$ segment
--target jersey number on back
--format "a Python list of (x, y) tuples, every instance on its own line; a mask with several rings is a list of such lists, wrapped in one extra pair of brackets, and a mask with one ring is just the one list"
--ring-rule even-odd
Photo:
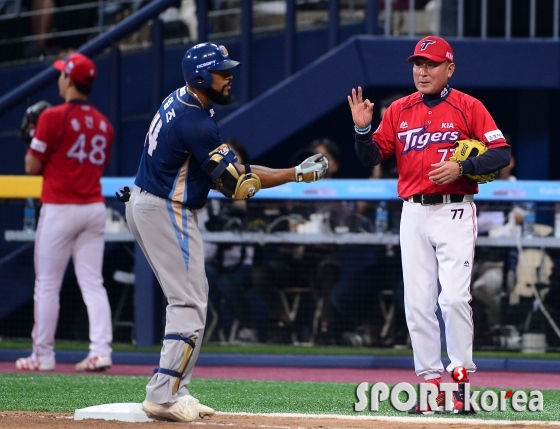
[(67, 153), (67, 157), (72, 158), (76, 158), (81, 165), (86, 159), (95, 165), (105, 165), (106, 155), (105, 150), (107, 146), (107, 142), (105, 136), (97, 134), (92, 137), (90, 144), (91, 149), (88, 154), (86, 150), (86, 134), (81, 133), (76, 141), (68, 151)]
[(162, 126), (162, 122), (160, 114), (159, 115), (159, 111), (154, 117), (150, 126), (149, 131), (147, 136), (149, 148), (148, 146), (148, 153), (151, 157), (153, 155), (153, 151), (157, 148), (157, 139)]

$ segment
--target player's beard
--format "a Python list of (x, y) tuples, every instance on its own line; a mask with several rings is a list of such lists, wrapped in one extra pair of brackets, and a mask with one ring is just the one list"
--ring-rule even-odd
[(210, 98), (211, 102), (212, 102), (219, 105), (228, 105), (233, 103), (234, 102), (234, 98), (232, 94), (226, 95), (224, 93), (222, 88), (222, 91), (217, 91), (211, 87), (206, 90), (206, 95)]

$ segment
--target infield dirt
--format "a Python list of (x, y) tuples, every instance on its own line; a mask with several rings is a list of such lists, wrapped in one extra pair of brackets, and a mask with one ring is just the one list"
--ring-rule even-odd
[[(495, 426), (482, 423), (465, 423), (464, 419), (454, 422), (445, 422), (438, 418), (428, 422), (424, 416), (421, 422), (407, 422), (372, 420), (353, 420), (345, 419), (246, 415), (218, 415), (209, 419), (197, 420), (190, 425), (206, 429), (240, 428), (271, 429), (310, 429), (314, 428), (329, 429), (368, 429), (372, 428), (391, 429), (479, 429)], [(116, 421), (90, 420), (74, 421), (72, 413), (50, 413), (34, 412), (0, 411), (0, 427), (4, 429), (87, 429), (94, 428), (109, 429), (136, 428), (159, 429), (178, 427), (182, 423), (166, 422), (131, 423)], [(499, 429), (519, 429), (529, 427), (526, 423), (498, 424)]]

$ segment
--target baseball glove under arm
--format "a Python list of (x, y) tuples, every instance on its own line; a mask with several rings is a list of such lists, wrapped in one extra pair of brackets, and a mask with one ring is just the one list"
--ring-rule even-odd
[[(459, 162), (467, 161), (471, 158), (476, 158), (488, 151), (488, 150), (484, 143), (476, 140), (469, 139), (467, 140), (460, 140), (454, 143), (457, 147), (453, 155), (450, 159), (450, 161)], [(493, 181), (498, 172), (496, 171), (483, 174), (465, 174), (465, 176), (479, 183), (487, 183)], [(471, 161), (473, 165), (473, 168), (476, 167), (475, 163)]]
[(34, 134), (34, 128), (37, 123), (39, 116), (43, 111), (52, 106), (48, 101), (42, 100), (32, 105), (27, 108), (22, 119), (20, 130), (20, 137), (25, 143), (30, 144)]

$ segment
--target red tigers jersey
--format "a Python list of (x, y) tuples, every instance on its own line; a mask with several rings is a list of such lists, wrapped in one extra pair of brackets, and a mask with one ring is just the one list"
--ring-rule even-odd
[(404, 97), (392, 103), (386, 112), (378, 128), (373, 134), (372, 138), (380, 150), (383, 160), (395, 153), (399, 173), (398, 184), (398, 195), (405, 199), (416, 194), (478, 194), (478, 184), (465, 176), (446, 185), (437, 185), (428, 178), (428, 173), (434, 169), (431, 164), (447, 161), (452, 155), (455, 148), (454, 143), (459, 140), (474, 139), (485, 142), (489, 149), (507, 146), (507, 142), (487, 110), (479, 100), (453, 88), (444, 100), (432, 108), (425, 104), (419, 92)]
[(83, 204), (104, 201), (101, 191), (100, 179), (105, 167), (108, 163), (114, 134), (113, 128), (108, 119), (94, 107), (86, 102), (76, 101), (71, 101), (43, 111), (39, 118), (33, 139), (30, 146), (28, 153), (43, 161), (43, 185), (41, 201), (45, 203), (64, 204)]

